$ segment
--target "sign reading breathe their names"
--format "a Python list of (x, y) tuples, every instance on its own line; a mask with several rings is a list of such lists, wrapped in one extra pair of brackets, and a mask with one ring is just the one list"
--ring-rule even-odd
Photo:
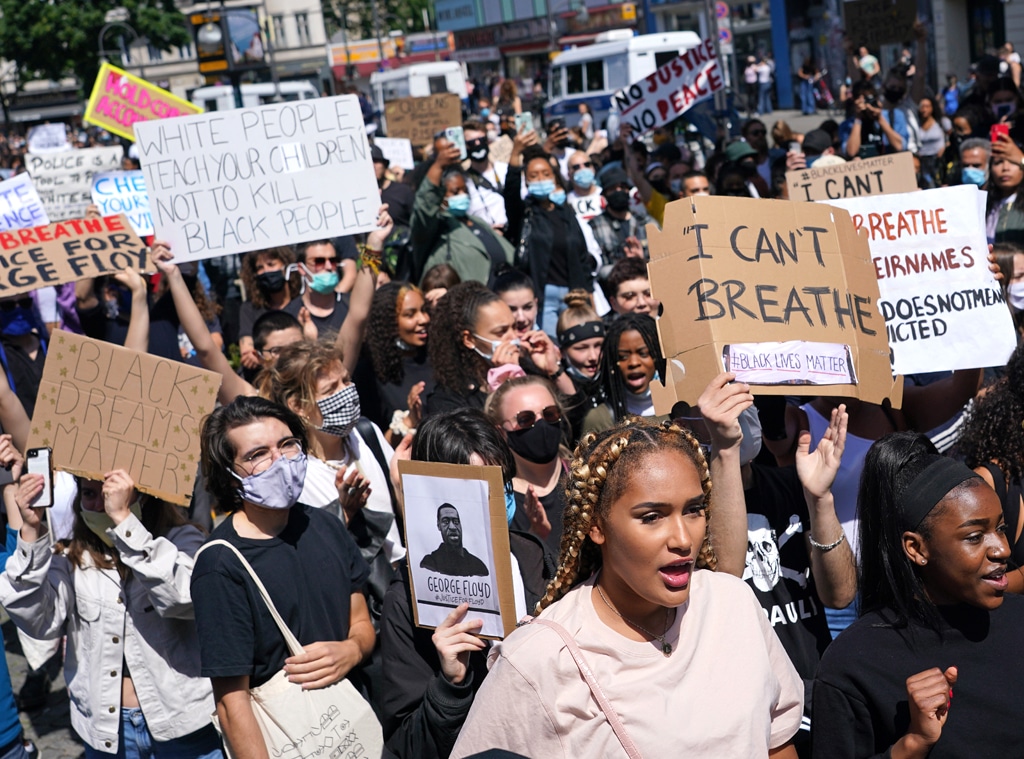
[(0, 231), (37, 226), (49, 225), (49, 219), (29, 175), (22, 173), (0, 183)]
[(84, 218), (86, 208), (92, 203), (91, 192), (94, 173), (120, 169), (124, 149), (119, 145), (113, 147), (103, 147), (74, 150), (58, 153), (35, 154), (31, 152), (25, 156), (25, 164), (51, 221), (59, 221)]
[(120, 214), (125, 214), (136, 233), (141, 236), (152, 235), (154, 230), (144, 175), (140, 170), (127, 171), (105, 172), (94, 177), (92, 192), (93, 202), (98, 208), (103, 217)]
[(355, 96), (348, 95), (135, 123), (135, 132), (157, 235), (171, 244), (176, 260), (188, 261), (370, 231), (375, 228), (380, 198), (360, 107)]
[(193, 491), (199, 458), (201, 419), (213, 410), (221, 379), (216, 373), (60, 330), (51, 339), (30, 432), (29, 447), (52, 447), (54, 468), (99, 481), (105, 473), (119, 467), (126, 469), (140, 490), (177, 504), (188, 505)]
[(959, 186), (880, 197), (870, 196), (831, 203), (850, 212), (855, 225), (869, 231), (871, 255), (880, 290), (879, 306), (886, 323), (895, 373), (908, 374), (1003, 365), (1017, 344), (1012, 320), (1000, 288), (988, 268), (984, 217), (985, 195), (972, 185)]

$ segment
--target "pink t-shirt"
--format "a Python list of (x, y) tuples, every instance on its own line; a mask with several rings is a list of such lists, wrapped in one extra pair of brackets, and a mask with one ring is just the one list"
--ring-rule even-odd
[[(802, 718), (803, 684), (748, 585), (734, 577), (702, 570), (693, 574), (689, 601), (680, 610), (666, 640), (674, 646), (671, 656), (664, 656), (657, 642), (638, 642), (627, 639), (604, 624), (597, 615), (592, 597), (593, 576), (540, 615), (557, 622), (571, 632), (629, 735), (645, 759), (664, 757), (767, 757), (769, 749), (783, 745), (796, 733)], [(489, 748), (501, 748), (532, 757), (619, 757), (625, 753), (557, 632), (532, 624), (519, 629), (492, 650), (490, 672), (480, 688), (451, 757), (458, 759)]]

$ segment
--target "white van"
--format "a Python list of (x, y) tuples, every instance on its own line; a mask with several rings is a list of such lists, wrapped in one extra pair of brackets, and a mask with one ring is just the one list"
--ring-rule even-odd
[[(191, 93), (190, 102), (208, 112), (230, 110), (236, 108), (235, 89), (229, 85), (212, 85), (198, 88)], [(278, 91), (273, 83), (241, 84), (242, 107), (252, 107), (274, 102), (278, 99)], [(318, 89), (308, 80), (282, 82), (278, 84), (280, 99), (284, 101), (292, 101), (312, 99), (319, 97)]]
[(661, 66), (703, 42), (697, 34), (690, 31), (661, 33), (633, 36), (625, 29), (600, 34), (594, 44), (571, 49), (556, 56), (552, 62), (549, 83), (549, 100), (544, 110), (546, 119), (564, 118), (568, 126), (574, 126), (579, 120), (578, 106), (581, 102), (589, 105), (598, 126), (607, 118), (615, 92), (649, 75)]
[(408, 97), (423, 97), (447, 92), (457, 94), (464, 103), (468, 100), (467, 78), (463, 63), (455, 61), (415, 63), (414, 64), (384, 71), (374, 72), (370, 76), (371, 96), (375, 108), (383, 115), (386, 102)]

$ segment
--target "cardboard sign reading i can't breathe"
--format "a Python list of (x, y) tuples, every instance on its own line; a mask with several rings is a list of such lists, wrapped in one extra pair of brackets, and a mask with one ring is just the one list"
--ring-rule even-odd
[(51, 339), (30, 430), (29, 447), (51, 447), (55, 468), (100, 481), (111, 469), (124, 468), (131, 476), (139, 490), (177, 504), (188, 505), (194, 488), (200, 450), (199, 428), (202, 418), (213, 410), (221, 380), (220, 375), (185, 364), (58, 330)]
[(668, 375), (666, 384), (652, 383), (652, 395), (658, 413), (668, 413), (679, 399), (693, 404), (707, 384), (725, 368), (736, 372), (738, 379), (758, 386), (758, 394), (799, 395), (794, 386), (813, 386), (812, 394), (857, 397), (877, 404), (888, 397), (897, 408), (902, 401), (902, 379), (891, 375), (885, 324), (878, 307), (879, 291), (865, 236), (857, 232), (848, 213), (819, 204), (705, 196), (669, 203), (662, 232), (649, 224), (651, 294), (663, 302), (665, 310), (658, 327)]

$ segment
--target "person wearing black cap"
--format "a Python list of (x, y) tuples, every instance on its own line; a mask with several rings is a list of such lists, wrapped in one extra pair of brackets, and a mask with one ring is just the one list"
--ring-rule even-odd
[(874, 444), (867, 455), (859, 492), (861, 617), (833, 642), (822, 658), (813, 688), (812, 757), (913, 757), (1018, 756), (1024, 737), (1024, 725), (1019, 718), (1019, 690), (1024, 678), (1024, 659), (1014, 655), (1024, 623), (1024, 598), (1006, 593), (1008, 546), (1000, 497), (974, 472), (956, 460), (940, 456), (925, 435), (905, 432), (890, 434)]
[(371, 155), (383, 204), (387, 203), (393, 220), (396, 226), (410, 227), (415, 192), (410, 185), (400, 182), (396, 182), (388, 177), (388, 170), (390, 163), (378, 146), (374, 145), (371, 149)]
[(802, 144), (802, 151), (806, 158), (806, 165), (809, 167), (813, 165), (816, 160), (822, 156), (829, 155), (836, 155), (831, 136), (827, 132), (822, 129), (816, 129), (810, 131), (805, 134)]
[(616, 261), (626, 257), (647, 258), (646, 224), (651, 220), (647, 217), (630, 211), (630, 191), (633, 186), (624, 170), (616, 167), (604, 172), (602, 176), (602, 188), (605, 205), (604, 210), (589, 222), (601, 250), (602, 264), (598, 277), (604, 279)]

